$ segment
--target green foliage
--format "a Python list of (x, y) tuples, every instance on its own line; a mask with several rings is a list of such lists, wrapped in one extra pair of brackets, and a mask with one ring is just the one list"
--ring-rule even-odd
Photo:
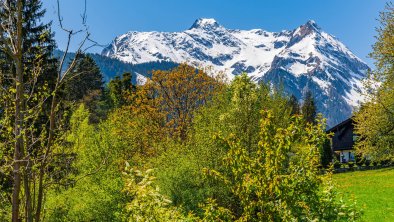
[(163, 193), (170, 197), (175, 205), (182, 205), (186, 211), (192, 211), (199, 215), (203, 215), (203, 211), (199, 207), (200, 204), (205, 203), (207, 198), (211, 197), (215, 197), (217, 203), (227, 206), (235, 206), (238, 201), (238, 199), (232, 195), (223, 183), (203, 175), (201, 171), (205, 168), (223, 170), (222, 158), (227, 154), (227, 148), (215, 139), (215, 135), (219, 132), (224, 136), (228, 136), (232, 134), (238, 135), (240, 141), (250, 152), (256, 148), (259, 137), (259, 122), (261, 118), (260, 110), (267, 109), (280, 114), (280, 117), (274, 117), (275, 124), (282, 126), (288, 124), (290, 117), (290, 111), (287, 105), (287, 99), (278, 91), (271, 92), (268, 86), (255, 84), (244, 74), (235, 78), (233, 82), (220, 93), (215, 96), (207, 105), (197, 110), (194, 117), (192, 130), (190, 132), (188, 140), (182, 143), (173, 142), (165, 144), (166, 150), (154, 164), (158, 169), (157, 175), (158, 179), (157, 183), (162, 189)]
[(175, 206), (181, 206), (185, 213), (192, 211), (197, 215), (201, 215), (203, 212), (199, 206), (206, 201), (206, 199), (212, 196), (221, 197), (221, 201), (225, 201), (230, 202), (227, 190), (223, 188), (223, 184), (219, 182), (206, 177), (202, 172), (202, 169), (207, 166), (216, 167), (220, 162), (219, 156), (221, 156), (225, 153), (217, 150), (211, 150), (210, 147), (204, 147), (199, 144), (196, 147), (191, 144), (168, 143), (165, 144), (167, 149), (153, 164), (159, 169), (156, 171), (157, 179), (157, 185), (161, 188), (161, 192), (170, 198)]
[(246, 149), (250, 151), (255, 147), (251, 147), (256, 144), (258, 137), (257, 137), (259, 129), (258, 125), (260, 116), (259, 112), (262, 108), (263, 110), (264, 98), (269, 97), (269, 93), (268, 89), (264, 86), (259, 88), (256, 84), (252, 83), (249, 77), (245, 73), (239, 77), (234, 79), (234, 80), (230, 86), (230, 89), (232, 93), (231, 104), (232, 104), (229, 108), (229, 112), (224, 117), (225, 121), (229, 123), (228, 126), (230, 133), (240, 132), (244, 135), (239, 139)]
[[(30, 1), (2, 1), (0, 5), (0, 19), (1, 23), (0, 34), (0, 152), (0, 196), (7, 199), (7, 204), (0, 203), (1, 207), (7, 207), (12, 202), (13, 220), (19, 220), (23, 214), (29, 222), (34, 217), (40, 218), (41, 208), (40, 202), (42, 195), (43, 182), (52, 182), (53, 172), (46, 169), (40, 172), (40, 170), (46, 167), (45, 161), (49, 160), (46, 150), (49, 120), (48, 113), (50, 109), (50, 94), (55, 85), (57, 60), (52, 57), (52, 51), (55, 46), (52, 33), (50, 29), (51, 23), (43, 23), (41, 20), (45, 13), (40, 0), (32, 0)], [(45, 172), (45, 179), (41, 180), (44, 176), (41, 172)], [(7, 209), (11, 215), (11, 209)]]
[(215, 132), (209, 132), (211, 136), (219, 131), (226, 136), (230, 134), (237, 134), (241, 143), (250, 151), (254, 149), (258, 141), (259, 129), (259, 122), (261, 118), (260, 111), (263, 110), (272, 110), (272, 112), (279, 114), (272, 120), (279, 126), (285, 126), (289, 123), (290, 109), (287, 103), (287, 99), (282, 92), (276, 89), (271, 90), (269, 86), (262, 84), (258, 85), (252, 82), (252, 81), (246, 74), (242, 74), (234, 79), (230, 85), (228, 95), (225, 99), (227, 104), (219, 117), (219, 123), (221, 124), (221, 128)]
[(124, 198), (121, 192), (123, 185), (118, 160), (121, 152), (118, 138), (114, 136), (114, 130), (111, 125), (105, 122), (97, 126), (89, 124), (89, 113), (82, 104), (74, 113), (70, 121), (70, 131), (67, 135), (68, 147), (59, 147), (59, 149), (65, 149), (68, 153), (78, 157), (68, 164), (77, 171), (72, 171), (72, 175), (68, 177), (69, 179), (59, 184), (48, 192), (46, 205), (47, 213), (46, 217), (48, 221), (113, 221), (117, 219), (123, 207)]
[(133, 170), (127, 163), (126, 171), (124, 174), (125, 186), (123, 192), (129, 200), (125, 207), (125, 213), (123, 216), (123, 220), (132, 222), (136, 221), (147, 222), (155, 221), (159, 222), (164, 221), (193, 221), (193, 215), (184, 216), (178, 207), (177, 208), (171, 205), (171, 201), (160, 193), (158, 187), (153, 184), (155, 179), (152, 169), (142, 172), (138, 170)]
[[(393, 4), (389, 3), (385, 11), (381, 13), (380, 20), (381, 26), (377, 28), (378, 34), (377, 41), (373, 47), (373, 51), (370, 56), (375, 60), (375, 69), (371, 73), (369, 81), (366, 81), (367, 95), (367, 102), (363, 104), (359, 112), (355, 114), (356, 132), (360, 136), (356, 145), (357, 150), (365, 156), (377, 161), (386, 159), (390, 160), (394, 160), (394, 70), (394, 63), (393, 59), (394, 51), (394, 13)], [(380, 81), (380, 85), (375, 83)]]
[(238, 221), (337, 221), (352, 221), (358, 218), (358, 212), (338, 202), (331, 183), (330, 175), (324, 176), (320, 175), (318, 168), (320, 157), (319, 153), (325, 139), (324, 124), (312, 125), (308, 124), (306, 128), (299, 117), (293, 117), (288, 127), (282, 128), (274, 124), (274, 116), (271, 111), (262, 111), (260, 138), (255, 150), (251, 152), (243, 145), (237, 137), (231, 135), (223, 140), (223, 145), (228, 147), (228, 152), (223, 161), (227, 170), (222, 172), (211, 169), (205, 169), (207, 174), (225, 183), (239, 200), (239, 206), (234, 209), (229, 209)]
[(204, 213), (201, 221), (203, 222), (220, 221), (218, 222), (233, 221), (234, 217), (231, 211), (225, 208), (218, 205), (214, 199), (208, 198), (207, 202), (205, 204), (201, 204), (202, 209), (203, 207)]
[[(241, 75), (208, 102), (193, 113), (193, 122), (186, 140), (178, 140), (167, 136), (161, 125), (156, 123), (154, 119), (145, 118), (151, 113), (140, 114), (144, 109), (136, 111), (127, 106), (113, 110), (108, 119), (96, 125), (89, 123), (89, 113), (83, 105), (75, 111), (70, 121), (70, 130), (66, 135), (66, 144), (58, 147), (77, 157), (71, 161), (68, 179), (48, 192), (46, 206), (46, 217), (49, 221), (187, 221), (282, 220), (351, 220), (359, 217), (358, 212), (346, 204), (340, 204), (331, 184), (330, 175), (320, 175), (318, 168), (325, 135), (322, 125), (305, 124), (299, 117), (291, 117), (287, 98), (277, 91), (271, 91), (268, 86), (254, 84), (246, 75)], [(126, 173), (121, 174), (123, 162), (128, 160), (133, 165), (126, 168)], [(137, 167), (147, 171), (136, 171)]]
[(131, 73), (123, 73), (122, 78), (121, 79), (118, 75), (112, 80), (109, 82), (108, 87), (108, 93), (111, 105), (114, 108), (116, 108), (129, 104), (128, 100), (135, 91), (135, 86), (132, 85), (132, 77)]
[(9, 191), (2, 186), (4, 186), (3, 183), (5, 179), (4, 175), (1, 175), (0, 178), (3, 181), (0, 181), (0, 221), (9, 221), (10, 219), (11, 206), (7, 195), (10, 191)]

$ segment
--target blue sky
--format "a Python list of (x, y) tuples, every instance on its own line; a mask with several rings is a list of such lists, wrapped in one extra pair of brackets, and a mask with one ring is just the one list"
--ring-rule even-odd
[[(328, 1), (318, 0), (204, 0), (165, 0), (87, 0), (87, 21), (92, 38), (102, 44), (109, 44), (116, 36), (131, 30), (140, 31), (181, 31), (190, 27), (197, 18), (214, 18), (223, 26), (234, 29), (248, 29), (259, 28), (269, 31), (291, 30), (305, 23), (312, 18), (322, 29), (338, 38), (359, 57), (371, 65), (373, 61), (367, 57), (375, 40), (375, 27), (379, 24), (376, 19), (384, 8), (386, 1), (382, 0), (332, 0)], [(84, 0), (60, 0), (62, 16), (66, 27), (77, 29), (81, 27), (81, 17), (84, 7)], [(58, 25), (56, 0), (44, 0), (44, 6), (47, 10), (45, 21), (54, 20), (53, 25), (59, 48), (63, 49), (67, 38), (60, 30)], [(101, 48), (94, 48), (92, 52), (100, 52)], [(76, 37), (74, 44), (79, 41)]]

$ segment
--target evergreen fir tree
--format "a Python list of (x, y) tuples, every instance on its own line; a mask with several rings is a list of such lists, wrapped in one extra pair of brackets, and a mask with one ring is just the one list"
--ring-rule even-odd
[[(40, 62), (42, 71), (41, 75), (39, 75), (38, 83), (41, 84), (47, 83), (53, 88), (54, 81), (56, 77), (57, 59), (55, 59), (53, 55), (53, 51), (56, 47), (54, 36), (51, 30), (51, 22), (46, 24), (42, 23), (41, 20), (44, 15), (46, 10), (42, 8), (42, 2), (39, 0), (32, 0), (28, 1), (25, 1), (24, 18), (24, 40), (23, 47), (25, 52), (24, 55), (24, 65), (27, 71), (31, 70), (34, 67), (35, 63)], [(38, 59), (36, 56), (40, 55)]]
[[(108, 109), (105, 105), (104, 90), (104, 86), (103, 76), (99, 68), (91, 56), (87, 54), (79, 54), (77, 58), (77, 63), (68, 79), (65, 84), (63, 90), (63, 97), (67, 103), (74, 104), (75, 102), (82, 103), (87, 107), (91, 114), (89, 119), (91, 123), (96, 123), (105, 117)], [(70, 109), (70, 107), (64, 107), (64, 111)], [(65, 106), (70, 106), (66, 104), (65, 104)]]
[(108, 98), (109, 96), (111, 106), (114, 108), (120, 107), (127, 104), (128, 99), (130, 99), (131, 94), (135, 93), (136, 88), (132, 83), (132, 74), (128, 72), (125, 73), (124, 72), (121, 79), (118, 75), (112, 80), (109, 82), (108, 87)]
[(128, 72), (124, 73), (123, 72), (122, 79), (122, 90), (127, 91), (131, 90), (132, 88), (132, 74)]
[(294, 95), (295, 94), (292, 94), (289, 99), (289, 103), (288, 101), (289, 106), (291, 109), (291, 115), (297, 115), (301, 113), (300, 108), (300, 106), (298, 100)]
[[(46, 10), (42, 8), (42, 2), (39, 0), (31, 0), (29, 1), (23, 1), (23, 23), (22, 30), (23, 36), (22, 49), (23, 53), (22, 57), (24, 74), (24, 79), (29, 80), (24, 86), (26, 92), (29, 91), (33, 94), (40, 92), (44, 88), (48, 88), (53, 89), (56, 76), (57, 59), (53, 57), (53, 50), (57, 47), (50, 27), (52, 22), (45, 24), (41, 22), (41, 18), (45, 15)], [(12, 76), (15, 68), (12, 65), (11, 59), (4, 49), (5, 42), (1, 42), (0, 38), (0, 69), (3, 74)], [(44, 117), (46, 112), (48, 112), (50, 102), (44, 103), (40, 115), (36, 123), (37, 126), (47, 122), (47, 119)], [(0, 16), (0, 20), (7, 21), (9, 20), (8, 14), (9, 10), (1, 10)], [(4, 90), (11, 86), (11, 82), (4, 79), (0, 81), (0, 82)], [(16, 7), (15, 1), (11, 1), (9, 4), (11, 11)], [(28, 106), (35, 106), (34, 101), (30, 100), (25, 104)], [(5, 101), (0, 101), (0, 108), (3, 104)], [(40, 70), (36, 69), (39, 63)], [(0, 91), (0, 95), (3, 99), (2, 93)]]
[(333, 157), (333, 153), (331, 147), (331, 143), (329, 139), (326, 139), (322, 146), (322, 150), (320, 155), (321, 159), (321, 165), (326, 168), (327, 168), (332, 161)]
[(102, 92), (104, 83), (102, 74), (99, 68), (94, 61), (89, 55), (84, 55), (82, 54), (78, 56), (77, 63), (72, 72), (72, 75), (70, 75), (70, 79), (66, 82), (64, 89), (64, 98), (68, 101), (80, 101), (86, 96), (94, 91)]
[[(22, 57), (23, 61), (24, 77), (26, 79), (33, 79), (37, 74), (38, 70), (36, 70), (37, 65), (39, 62), (40, 68), (38, 78), (35, 84), (26, 84), (26, 90), (30, 89), (32, 85), (39, 91), (41, 86), (47, 85), (53, 88), (55, 77), (56, 79), (56, 71), (57, 59), (53, 57), (53, 51), (56, 46), (50, 26), (51, 26), (51, 22), (46, 24), (42, 23), (41, 18), (45, 15), (46, 10), (42, 8), (42, 2), (39, 0), (31, 0), (29, 1), (23, 1), (23, 24), (22, 28), (23, 38), (22, 47), (23, 53)], [(5, 46), (6, 42), (2, 42), (0, 37), (0, 69), (3, 74), (12, 75), (13, 69), (11, 59), (5, 50)], [(8, 10), (0, 9), (0, 20), (7, 21), (9, 20), (9, 11), (15, 10), (16, 6), (16, 1), (10, 1), (9, 5), (12, 9)], [(10, 83), (6, 81), (1, 82), (3, 87), (7, 87)]]
[(305, 94), (304, 99), (304, 101), (301, 108), (302, 114), (306, 122), (314, 124), (316, 123), (316, 108), (313, 96), (311, 91), (308, 90)]
[(122, 93), (121, 80), (119, 76), (117, 76), (109, 82), (108, 87), (108, 94), (109, 102), (113, 108), (119, 107), (121, 103), (121, 95)]

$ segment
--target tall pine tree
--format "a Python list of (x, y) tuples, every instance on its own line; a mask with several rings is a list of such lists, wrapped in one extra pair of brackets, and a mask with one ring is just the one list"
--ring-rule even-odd
[(316, 108), (313, 96), (311, 91), (309, 89), (305, 94), (303, 103), (301, 109), (304, 120), (309, 123), (315, 124), (316, 122)]
[(291, 115), (296, 115), (301, 114), (300, 107), (298, 100), (294, 95), (295, 94), (292, 94), (289, 99), (288, 104), (291, 109)]
[(103, 76), (99, 68), (93, 59), (88, 55), (80, 54), (78, 56), (77, 63), (73, 70), (72, 69), (72, 74), (64, 86), (64, 98), (68, 101), (80, 101), (86, 96), (95, 91), (103, 92)]
[(115, 108), (123, 106), (128, 104), (128, 101), (133, 93), (135, 92), (136, 88), (137, 87), (132, 84), (132, 74), (128, 72), (122, 74), (122, 77), (117, 76), (112, 80), (109, 82), (108, 87), (108, 96), (112, 107)]

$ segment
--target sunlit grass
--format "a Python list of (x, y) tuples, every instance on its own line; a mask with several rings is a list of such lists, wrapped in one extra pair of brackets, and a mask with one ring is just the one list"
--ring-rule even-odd
[(334, 181), (336, 182), (340, 192), (342, 193), (348, 198), (354, 195), (358, 204), (362, 207), (364, 213), (363, 217), (363, 221), (394, 221), (394, 167), (376, 170), (361, 171), (337, 174), (334, 175)]

